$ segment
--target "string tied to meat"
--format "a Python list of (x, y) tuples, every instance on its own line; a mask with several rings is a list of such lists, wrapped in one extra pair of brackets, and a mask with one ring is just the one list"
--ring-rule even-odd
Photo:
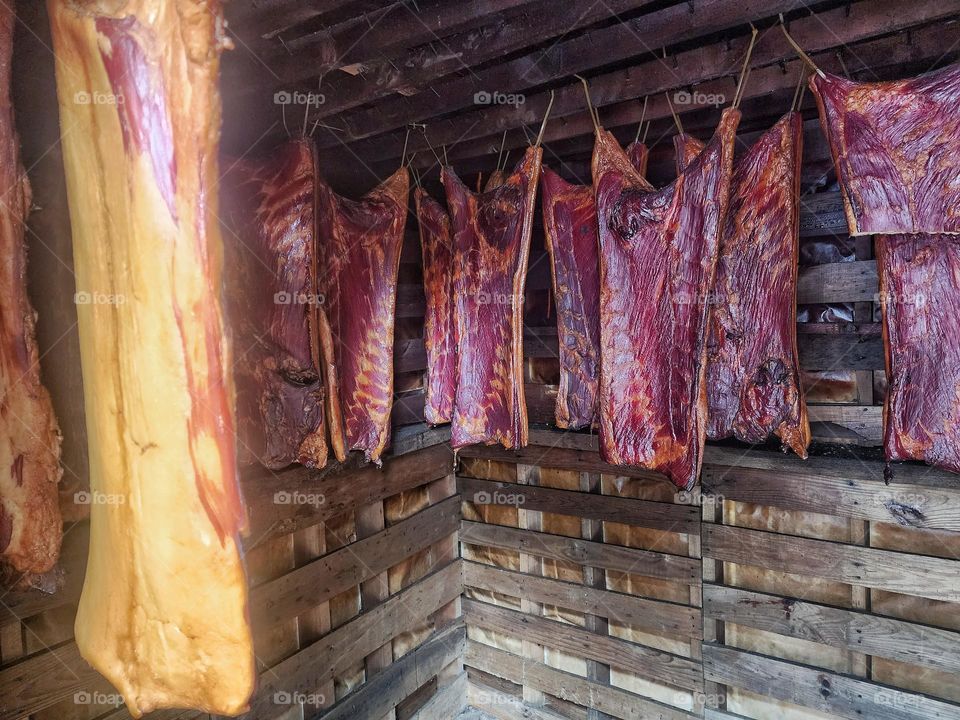
[(550, 99), (543, 118), (540, 129), (535, 142), (534, 147), (540, 147), (554, 101), (555, 95), (554, 91), (551, 89), (550, 95)]
[(670, 92), (665, 92), (664, 94), (666, 98), (668, 106), (678, 131), (681, 136), (684, 132), (681, 121), (673, 106), (669, 93)]
[(588, 111), (596, 133), (600, 132), (599, 118), (596, 110), (593, 105), (589, 90), (589, 86), (587, 80), (583, 77), (579, 75), (574, 76), (579, 79), (583, 86)]
[(501, 164), (503, 157), (504, 150), (507, 133), (507, 130), (504, 130), (502, 137), (496, 165), (496, 170), (499, 171), (502, 169)]
[(810, 57), (791, 36), (786, 27), (782, 12), (779, 16), (780, 22), (780, 27), (784, 35), (788, 42), (801, 59), (814, 71), (822, 77), (826, 77), (824, 72), (818, 67)]
[[(643, 101), (643, 105), (641, 113), (641, 117), (637, 128), (634, 143), (640, 141), (641, 131), (643, 128), (649, 97), (645, 96)], [(645, 142), (647, 133), (643, 132), (643, 141)], [(647, 130), (649, 130), (649, 123), (647, 126)]]
[(805, 90), (805, 85), (804, 81), (806, 77), (805, 67), (801, 66), (796, 87), (791, 104), (791, 112), (795, 112), (799, 110), (802, 103), (803, 97)]
[(749, 64), (756, 41), (758, 32), (755, 26), (751, 22), (751, 38), (745, 55), (732, 106), (737, 109), (741, 101), (744, 88), (751, 69)]

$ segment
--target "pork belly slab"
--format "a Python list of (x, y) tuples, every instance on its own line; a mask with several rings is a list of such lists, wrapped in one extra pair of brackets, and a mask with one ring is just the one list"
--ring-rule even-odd
[(918, 77), (899, 81), (862, 83), (829, 74), (813, 73), (809, 83), (818, 103), (822, 128), (831, 148), (843, 197), (850, 235), (914, 233), (960, 233), (960, 112), (960, 63)]
[(226, 278), (224, 291), (229, 326), (236, 353), (238, 453), (242, 463), (257, 460), (267, 468), (278, 469), (295, 462), (311, 467), (322, 467), (328, 459), (324, 406), (325, 394), (321, 372), (317, 312), (326, 312), (317, 290), (316, 259), (314, 153), (309, 141), (291, 141), (274, 150), (267, 159), (227, 161), (222, 186)]
[(69, 2), (49, 0), (78, 291), (99, 300), (77, 306), (88, 433), (92, 498), (89, 560), (75, 625), (76, 642), (83, 657), (118, 689), (134, 717), (158, 708), (189, 708), (230, 716), (244, 710), (255, 685), (255, 666), (247, 608), (247, 586), (237, 537), (246, 524), (236, 471), (231, 353), (227, 345), (220, 297), (222, 254), (217, 198), (220, 107), (218, 88), (219, 54), (225, 43), (220, 3), (189, 0), (173, 3), (150, 0)]
[(0, 371), (0, 469), (0, 565), (6, 580), (15, 585), (29, 584), (30, 580), (23, 576), (43, 573), (52, 569), (58, 559), (62, 535), (62, 525), (59, 507), (58, 484), (62, 471), (60, 465), (60, 434), (48, 392), (41, 382), (35, 327), (35, 313), (27, 294), (25, 226), (31, 203), (30, 185), (19, 158), (19, 140), (15, 127), (10, 93), (11, 63), (15, 14), (13, 3), (5, 3), (0, 6), (0, 143), (0, 251)]
[(492, 444), (499, 443), (508, 448), (526, 446), (528, 429), (523, 377), (523, 300), (537, 186), (542, 158), (542, 148), (530, 146), (511, 174), (495, 189), (479, 194), (471, 192), (447, 166), (441, 170), (446, 193), (454, 245), (454, 314), (457, 368), (451, 444), (456, 448), (475, 443)]
[(706, 367), (708, 296), (712, 287), (720, 238), (728, 201), (735, 135), (740, 115), (735, 109), (726, 109), (711, 141), (674, 183), (658, 191), (641, 177), (609, 131), (597, 131), (593, 160), (593, 178), (597, 205), (600, 257), (600, 296), (601, 364), (599, 391), (600, 445), (603, 458), (610, 463), (639, 466), (663, 472), (679, 487), (692, 487), (699, 474), (707, 425)]

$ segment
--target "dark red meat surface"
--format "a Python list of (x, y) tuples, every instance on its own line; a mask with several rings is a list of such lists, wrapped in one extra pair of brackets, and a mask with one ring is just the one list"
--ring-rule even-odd
[(890, 82), (859, 83), (829, 74), (813, 74), (809, 82), (819, 105), (822, 128), (830, 145), (843, 195), (850, 235), (913, 233), (960, 233), (960, 64), (951, 66), (913, 79)]
[(527, 416), (523, 385), (522, 313), (525, 281), (542, 150), (532, 146), (504, 182), (491, 191), (477, 194), (469, 190), (449, 168), (443, 168), (442, 177), (446, 192), (454, 245), (454, 312), (457, 368), (451, 444), (456, 448), (475, 443), (500, 443), (509, 448), (525, 446), (527, 442)]
[(453, 250), (449, 216), (443, 206), (418, 187), (415, 198), (422, 252), (424, 289), (426, 298), (424, 340), (427, 357), (427, 375), (425, 393), (425, 420), (432, 425), (450, 422), (452, 418), (456, 365), (453, 313)]
[(600, 260), (601, 363), (599, 405), (601, 453), (607, 462), (645, 467), (663, 472), (679, 487), (692, 487), (699, 473), (707, 421), (705, 377), (708, 294), (712, 286), (720, 236), (728, 201), (738, 110), (726, 109), (713, 139), (674, 183), (657, 191), (638, 174), (610, 132), (598, 131), (593, 160), (593, 173), (598, 213)]
[[(341, 434), (345, 451), (362, 450), (368, 460), (377, 462), (390, 441), (390, 417), (393, 401), (393, 367), (394, 325), (398, 274), (409, 188), (409, 176), (405, 166), (357, 201), (338, 196), (318, 175), (317, 188), (319, 283), (329, 320), (329, 335), (336, 377), (334, 401), (331, 411), (331, 435)], [(339, 440), (332, 438), (335, 449)]]
[(960, 237), (948, 235), (888, 235), (875, 238), (885, 342), (888, 387), (884, 407), (884, 444), (887, 460), (920, 460), (953, 472), (960, 472), (960, 320), (957, 309), (960, 292)]

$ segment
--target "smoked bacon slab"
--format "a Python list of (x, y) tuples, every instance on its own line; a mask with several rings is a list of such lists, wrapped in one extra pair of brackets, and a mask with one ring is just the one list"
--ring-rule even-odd
[[(58, 488), (60, 476), (60, 434), (48, 392), (41, 383), (34, 311), (27, 293), (25, 226), (31, 203), (30, 184), (19, 158), (19, 139), (15, 129), (10, 87), (15, 12), (13, 3), (4, 3), (0, 8), (0, 154), (0, 280), (0, 389), (3, 398), (0, 416), (0, 497), (0, 562), (10, 574), (9, 581), (17, 586), (31, 581), (21, 576), (44, 573), (52, 569), (59, 555), (62, 533)], [(90, 299), (78, 294), (78, 303)]]
[(911, 79), (889, 82), (860, 83), (830, 74), (814, 73), (809, 81), (820, 111), (821, 126), (831, 148), (842, 193), (850, 235), (917, 233), (960, 233), (960, 64), (951, 66)]
[(451, 422), (455, 387), (456, 357), (454, 339), (453, 250), (449, 215), (443, 206), (418, 187), (414, 193), (421, 242), (425, 298), (424, 341), (427, 358), (427, 371), (424, 415), (427, 423), (434, 425)]
[(881, 235), (875, 238), (881, 301), (888, 387), (884, 405), (884, 447), (887, 461), (918, 460), (960, 474), (960, 316), (957, 311), (957, 300), (960, 296), (960, 236), (915, 234), (911, 235)]
[(454, 247), (454, 315), (457, 364), (456, 385), (451, 436), (454, 449), (476, 443), (492, 444), (499, 443), (508, 448), (527, 445), (528, 427), (523, 378), (523, 332), (522, 319), (525, 281), (542, 152), (540, 147), (529, 147), (511, 174), (496, 189), (480, 194), (472, 193), (448, 166), (441, 173), (450, 213)]
[(266, 160), (228, 162), (222, 182), (223, 217), (227, 230), (225, 237), (225, 296), (228, 322), (237, 357), (234, 373), (237, 390), (238, 455), (242, 464), (255, 461), (276, 470), (295, 462), (314, 468), (325, 466), (328, 454), (324, 410), (324, 388), (320, 368), (317, 313), (326, 312), (316, 288), (316, 262), (314, 152), (309, 141), (291, 141), (275, 149)]
[(598, 129), (593, 159), (593, 175), (599, 227), (601, 360), (599, 400), (601, 456), (609, 463), (646, 467), (666, 474), (678, 487), (690, 488), (698, 478), (706, 432), (707, 412), (705, 379), (708, 296), (712, 286), (720, 237), (728, 201), (735, 135), (740, 113), (733, 108), (725, 110), (714, 136), (693, 163), (670, 185), (657, 191), (641, 177), (610, 133)]
[[(729, 202), (710, 303), (707, 362), (707, 388), (709, 415), (707, 437), (712, 440), (733, 437), (748, 443), (761, 443), (774, 433), (798, 455), (805, 458), (811, 435), (801, 385), (796, 339), (796, 292), (799, 246), (800, 175), (802, 160), (802, 117), (790, 112), (759, 138), (734, 164)], [(689, 151), (701, 144), (695, 141), (686, 144)]]
[[(560, 378), (555, 409), (555, 423), (560, 428), (579, 429), (596, 425), (600, 343), (599, 331), (599, 269), (596, 208), (593, 187), (569, 183), (545, 166), (541, 176), (541, 195), (545, 241), (551, 262), (552, 289), (555, 298), (559, 347)], [(645, 144), (636, 141), (628, 149), (628, 157), (641, 176), (645, 173), (648, 154)]]
[(248, 612), (247, 584), (240, 555), (239, 534), (247, 525), (237, 477), (230, 355), (221, 305), (222, 244), (218, 218), (219, 56), (226, 41), (220, 2), (147, 0), (70, 2), (49, 0), (77, 287), (98, 301), (77, 305), (89, 448), (92, 505), (89, 558), (75, 625), (76, 642), (82, 656), (118, 689), (134, 717), (158, 708), (190, 708), (206, 713), (235, 715), (245, 710), (256, 681)]
[(350, 450), (362, 450), (367, 460), (379, 464), (381, 455), (389, 444), (394, 386), (393, 357), (395, 312), (398, 274), (409, 190), (409, 172), (404, 166), (358, 201), (339, 196), (319, 175), (315, 178), (317, 187), (319, 290), (323, 297), (328, 323), (320, 316), (321, 345), (333, 350), (326, 369), (335, 380), (331, 384), (329, 421), (332, 444), (340, 460)]

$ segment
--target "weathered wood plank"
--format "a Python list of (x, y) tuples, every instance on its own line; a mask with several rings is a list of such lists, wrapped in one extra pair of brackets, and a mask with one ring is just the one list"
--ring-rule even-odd
[(463, 602), (464, 617), (467, 625), (475, 625), (489, 630), (527, 639), (537, 644), (581, 657), (591, 659), (638, 675), (647, 679), (680, 688), (697, 691), (702, 689), (702, 673), (700, 663), (683, 657), (607, 635), (600, 635), (576, 626), (465, 598)]
[(357, 468), (342, 468), (332, 465), (323, 470), (312, 470), (298, 466), (275, 473), (256, 468), (243, 477), (243, 491), (250, 519), (250, 532), (243, 545), (249, 549), (273, 537), (290, 533), (406, 490), (414, 488), (445, 476), (452, 467), (452, 451), (446, 445), (437, 445), (421, 451), (397, 457), (386, 458), (382, 469), (372, 466)]
[(253, 588), (250, 595), (251, 620), (256, 627), (265, 627), (295, 617), (346, 590), (372, 578), (417, 552), (458, 531), (460, 516), (460, 502), (458, 497), (452, 497), (412, 516), (370, 537), (359, 540), (313, 561), (273, 580)]
[(960, 706), (932, 699), (926, 696), (857, 679), (820, 669), (792, 663), (727, 647), (705, 644), (703, 650), (705, 676), (712, 680), (851, 720), (866, 718), (873, 720), (960, 720)]
[[(803, 268), (798, 275), (797, 298), (798, 303), (829, 303), (867, 301), (874, 301), (879, 290), (875, 260), (860, 260), (851, 262), (831, 263)], [(836, 203), (838, 193), (829, 193), (831, 206)], [(819, 195), (814, 195), (807, 198), (819, 198)]]
[(464, 562), (464, 585), (471, 586), (581, 612), (600, 616), (614, 621), (681, 638), (702, 637), (700, 609), (668, 602), (649, 599), (542, 577), (538, 577), (472, 562)]
[(460, 541), (464, 543), (528, 552), (542, 557), (615, 571), (668, 580), (694, 585), (699, 583), (699, 561), (694, 558), (579, 539), (481, 523), (465, 521), (461, 523)]
[[(662, 474), (641, 468), (611, 465), (601, 460), (597, 451), (591, 450), (586, 452), (580, 448), (570, 448), (545, 442), (542, 447), (531, 439), (531, 444), (524, 448), (506, 449), (500, 446), (489, 446), (475, 445), (459, 449), (460, 456), (523, 464), (532, 464), (550, 468), (575, 470), (582, 472), (595, 472), (669, 482)], [(557, 438), (565, 433), (555, 432), (552, 437)]]
[(512, 505), (526, 509), (628, 524), (671, 532), (694, 534), (699, 532), (699, 510), (695, 507), (612, 496), (590, 495), (579, 492), (500, 482), (458, 476), (458, 490), (465, 500), (475, 504)]
[(659, 703), (631, 692), (599, 683), (537, 663), (468, 639), (465, 660), (465, 664), (492, 675), (508, 679), (522, 677), (525, 682), (538, 687), (541, 691), (587, 708), (593, 708), (625, 720), (690, 720), (696, 716), (677, 708)]
[(545, 708), (536, 708), (525, 704), (518, 699), (471, 679), (467, 692), (468, 705), (478, 709), (499, 720), (569, 720), (565, 717)]
[(960, 601), (960, 561), (890, 551), (733, 527), (706, 524), (702, 531), (703, 556), (715, 559), (801, 575), (821, 578), (863, 587), (868, 587), (932, 599), (956, 602)]
[(865, 612), (831, 607), (799, 600), (729, 587), (705, 584), (703, 588), (703, 616), (776, 633), (947, 672), (960, 673), (960, 633), (930, 626), (871, 614)]
[(867, 479), (838, 476), (818, 476), (800, 472), (795, 475), (788, 470), (770, 470), (751, 468), (730, 468), (705, 464), (702, 475), (703, 492), (730, 500), (766, 505), (791, 510), (814, 512), (871, 521), (887, 522), (914, 528), (960, 531), (960, 488), (923, 488), (903, 483), (885, 483), (881, 478)]
[(456, 717), (465, 706), (466, 697), (467, 675), (463, 671), (452, 683), (440, 689), (412, 716), (409, 720), (449, 720)]
[(450, 663), (463, 656), (466, 640), (464, 624), (459, 622), (434, 636), (387, 668), (320, 716), (324, 720), (353, 720), (357, 718), (374, 718), (381, 717), (416, 690)]

